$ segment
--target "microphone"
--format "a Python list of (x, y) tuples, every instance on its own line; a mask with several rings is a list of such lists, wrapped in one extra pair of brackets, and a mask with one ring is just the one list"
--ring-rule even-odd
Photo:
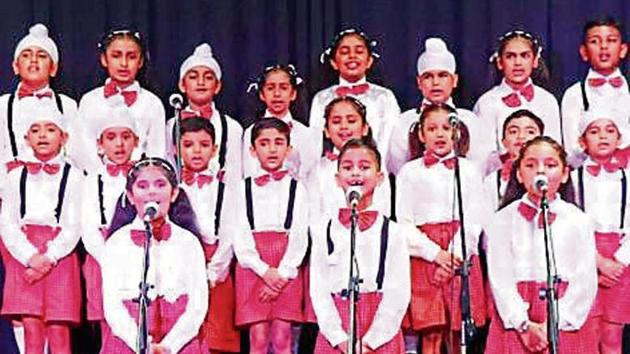
[(147, 222), (148, 222), (154, 219), (159, 209), (159, 205), (155, 202), (148, 202), (144, 207), (143, 220)]
[(346, 198), (348, 203), (350, 204), (352, 208), (356, 208), (362, 196), (362, 187), (357, 185), (353, 186), (350, 186), (347, 191), (346, 194)]
[(175, 109), (177, 110), (181, 110), (183, 106), (183, 96), (177, 93), (173, 93), (169, 98), (169, 105)]
[(459, 123), (459, 118), (457, 114), (455, 113), (451, 113), (448, 115), (449, 123), (453, 128), (457, 128)]
[(548, 180), (546, 176), (544, 175), (536, 175), (534, 179), (534, 185), (537, 191), (541, 193), (546, 193), (548, 189)]

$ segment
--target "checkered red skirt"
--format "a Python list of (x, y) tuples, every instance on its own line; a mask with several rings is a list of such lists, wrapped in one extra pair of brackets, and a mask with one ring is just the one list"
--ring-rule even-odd
[[(382, 299), (382, 293), (374, 292), (368, 293), (360, 293), (356, 308), (356, 312), (358, 339), (362, 338), (369, 329), (380, 304)], [(399, 330), (391, 340), (375, 350), (374, 353), (385, 354), (389, 354), (404, 353), (404, 342), (401, 329)], [(339, 295), (332, 295), (333, 299), (342, 323), (342, 327), (344, 331), (348, 331), (349, 311), (349, 301)], [(342, 353), (339, 349), (333, 348), (325, 337), (320, 332), (317, 337), (314, 354), (338, 354)], [(393, 323), (392, 326), (400, 327), (400, 325)]]
[[(292, 322), (301, 322), (303, 318), (302, 308), (303, 296), (303, 287), (302, 274), (298, 272), (298, 276), (288, 282), (278, 297), (273, 301), (266, 303), (259, 302), (259, 293), (265, 285), (264, 281), (251, 270), (243, 268), (237, 264), (235, 278), (236, 288), (240, 291), (236, 291), (236, 326), (247, 326), (255, 323), (277, 319)], [(257, 250), (261, 259), (272, 267), (277, 267), (285, 254), (288, 243), (288, 238), (286, 232), (265, 231), (267, 232), (253, 232)]]
[[(28, 269), (11, 256), (7, 249), (3, 245), (2, 252), (6, 273), (2, 314), (12, 317), (20, 317), (25, 315), (41, 317), (44, 321), (56, 321), (76, 323), (80, 322), (81, 293), (80, 284), (80, 268), (77, 254), (73, 252), (59, 260), (52, 270), (41, 279), (29, 285), (24, 279), (24, 273)], [(47, 249), (47, 243), (57, 237), (61, 230), (47, 225), (35, 225), (31, 224), (23, 226), (21, 230), (26, 236), (29, 242), (41, 253), (45, 253)]]
[[(597, 295), (593, 311), (593, 316), (603, 316), (603, 319), (609, 322), (620, 324), (630, 323), (630, 267), (627, 267), (620, 279), (614, 286), (610, 288), (599, 286)], [(607, 258), (613, 258), (615, 252), (619, 249), (621, 237), (620, 233), (602, 233), (596, 232), (595, 236), (596, 240), (596, 245), (598, 253)]]
[[(403, 328), (419, 331), (435, 327), (447, 327), (454, 331), (459, 331), (461, 326), (461, 309), (460, 305), (461, 277), (455, 276), (443, 284), (437, 286), (431, 282), (439, 265), (415, 257), (411, 257), (411, 299), (409, 308), (403, 322)], [(479, 257), (475, 255), (471, 257), (469, 282), (471, 310), (474, 322), (478, 327), (486, 322), (486, 310), (484, 286)], [(430, 239), (440, 245), (442, 249), (446, 250), (457, 231), (460, 224), (456, 221), (447, 223), (426, 224), (419, 227)]]

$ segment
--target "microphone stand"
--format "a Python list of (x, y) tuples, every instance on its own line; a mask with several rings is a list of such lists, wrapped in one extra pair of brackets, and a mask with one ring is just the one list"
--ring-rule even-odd
[(467, 258), (467, 247), (465, 231), (463, 200), (461, 184), (461, 179), (459, 159), (459, 155), (457, 149), (457, 142), (459, 138), (458, 126), (459, 120), (453, 125), (454, 133), (454, 147), (456, 158), (456, 162), (454, 172), (456, 187), (456, 194), (458, 209), (458, 214), (460, 226), (459, 233), (461, 240), (461, 249), (463, 261), (461, 269), (457, 272), (461, 279), (460, 301), (461, 315), (460, 354), (465, 354), (467, 347), (472, 341), (476, 334), (476, 330), (472, 315), (470, 304), (470, 263)]
[(174, 136), (176, 148), (175, 157), (176, 170), (181, 176), (182, 163), (180, 154), (181, 150), (181, 145), (180, 147), (181, 139), (180, 127), (181, 121), (181, 115), (182, 105), (177, 102), (170, 104), (174, 109), (175, 114), (174, 131)]
[(355, 251), (356, 237), (356, 231), (358, 216), (356, 205), (352, 205), (350, 240), (350, 257), (349, 280), (348, 288), (343, 290), (342, 295), (349, 299), (348, 342), (348, 349), (347, 354), (356, 354), (355, 344), (357, 343), (356, 316), (356, 305), (358, 300), (360, 283), (363, 281), (359, 278), (359, 273), (358, 264)]
[(148, 328), (147, 309), (150, 305), (150, 301), (148, 297), (148, 290), (154, 286), (147, 283), (147, 277), (150, 261), (149, 253), (152, 236), (151, 226), (149, 222), (145, 221), (145, 228), (146, 236), (144, 242), (144, 253), (141, 282), (139, 284), (139, 290), (140, 288), (139, 296), (132, 301), (139, 303), (137, 348), (136, 353), (139, 354), (149, 354), (148, 341)]
[(545, 287), (540, 289), (539, 298), (546, 300), (547, 306), (547, 333), (549, 345), (549, 354), (558, 354), (559, 335), (558, 320), (558, 300), (556, 286), (559, 281), (555, 260), (553, 241), (551, 238), (551, 230), (549, 226), (549, 205), (546, 190), (542, 190), (541, 207), (542, 216), (545, 248), (547, 278)]

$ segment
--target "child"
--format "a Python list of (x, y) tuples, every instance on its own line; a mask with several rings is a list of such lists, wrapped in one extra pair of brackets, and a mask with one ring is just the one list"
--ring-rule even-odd
[(547, 352), (548, 346), (547, 334), (546, 301), (539, 296), (541, 288), (546, 286), (547, 273), (542, 218), (539, 211), (542, 194), (533, 182), (542, 176), (548, 180), (547, 196), (549, 201), (549, 221), (556, 268), (560, 281), (557, 287), (559, 316), (559, 353), (597, 353), (596, 334), (587, 317), (597, 291), (597, 284), (593, 227), (588, 217), (576, 207), (570, 204), (571, 194), (566, 154), (560, 145), (548, 137), (537, 137), (525, 143), (514, 165), (516, 172), (510, 182), (503, 205), (486, 228), (488, 269), (496, 310), (491, 321), (485, 353), (529, 353)]
[(146, 45), (139, 32), (125, 29), (110, 31), (98, 45), (101, 51), (100, 62), (108, 76), (104, 86), (98, 87), (85, 94), (80, 100), (78, 116), (75, 130), (81, 133), (81, 139), (77, 139), (78, 146), (74, 149), (77, 153), (76, 160), (82, 168), (89, 172), (97, 171), (102, 165), (102, 157), (98, 153), (96, 146), (93, 142), (96, 128), (100, 125), (99, 118), (108, 116), (101, 110), (107, 110), (109, 100), (117, 100), (122, 98), (128, 107), (135, 122), (139, 139), (138, 147), (132, 156), (132, 160), (138, 160), (142, 155), (155, 156), (165, 156), (165, 111), (160, 99), (153, 93), (142, 87), (136, 80), (142, 76), (142, 70), (148, 65), (146, 57)]
[(240, 335), (234, 325), (235, 301), (233, 278), (230, 272), (233, 255), (231, 233), (224, 227), (231, 212), (235, 210), (233, 205), (235, 198), (226, 184), (209, 171), (210, 160), (216, 155), (217, 150), (214, 127), (207, 118), (195, 117), (183, 120), (180, 126), (182, 170), (180, 188), (186, 192), (190, 199), (191, 205), (196, 214), (201, 216), (198, 221), (202, 242), (206, 257), (208, 280), (210, 284), (210, 297), (209, 310), (203, 330), (206, 342), (212, 352), (240, 352)]
[(25, 160), (22, 166), (9, 172), (5, 186), (1, 216), (0, 233), (3, 244), (3, 259), (6, 269), (6, 278), (2, 314), (21, 321), (25, 329), (25, 353), (43, 353), (45, 345), (54, 353), (71, 353), (70, 326), (80, 323), (81, 292), (80, 287), (80, 272), (77, 254), (73, 251), (80, 238), (80, 197), (83, 174), (69, 165), (61, 154), (62, 149), (67, 140), (67, 134), (63, 125), (64, 119), (53, 103), (44, 101), (22, 112), (27, 129), (24, 137), (29, 151), (22, 155)]
[(234, 211), (242, 211), (237, 222), (239, 234), (234, 236), (234, 247), (238, 262), (236, 273), (236, 321), (237, 326), (249, 327), (250, 341), (250, 353), (266, 354), (271, 343), (274, 353), (291, 353), (291, 323), (302, 322), (302, 279), (297, 267), (302, 263), (307, 246), (308, 207), (306, 191), (301, 183), (287, 176), (287, 171), (282, 169), (286, 158), (290, 152), (290, 130), (287, 124), (278, 119), (270, 118), (257, 121), (252, 129), (251, 142), (251, 153), (256, 156), (265, 174), (244, 179), (240, 193), (240, 205)]
[(497, 50), (491, 58), (491, 63), (495, 64), (498, 71), (503, 77), (501, 83), (482, 95), (477, 102), (473, 110), (485, 127), (483, 137), (475, 141), (487, 143), (484, 151), (501, 151), (500, 130), (506, 117), (514, 111), (521, 109), (527, 109), (540, 117), (544, 124), (548, 135), (559, 141), (562, 137), (561, 132), (559, 108), (557, 101), (553, 95), (541, 87), (533, 83), (532, 77), (541, 76), (545, 74), (544, 64), (540, 56), (542, 47), (538, 40), (531, 34), (523, 31), (516, 30), (508, 32), (500, 37)]
[[(213, 124), (217, 138), (218, 152), (211, 162), (210, 169), (214, 175), (226, 174), (223, 180), (240, 181), (242, 173), (241, 150), (241, 139), (243, 132), (239, 123), (216, 108), (214, 101), (216, 95), (222, 90), (222, 72), (218, 62), (214, 56), (210, 45), (203, 43), (195, 48), (194, 52), (181, 64), (178, 87), (186, 97), (188, 104), (181, 112), (181, 120), (196, 116), (206, 118)], [(174, 137), (175, 118), (171, 118), (167, 123), (167, 137), (169, 149), (168, 155), (170, 159), (175, 156), (177, 146)]]
[(208, 291), (203, 252), (199, 242), (195, 217), (185, 192), (179, 189), (175, 169), (164, 160), (159, 158), (148, 158), (135, 163), (127, 176), (126, 199), (118, 202), (110, 227), (110, 236), (106, 242), (101, 264), (103, 280), (103, 305), (105, 318), (111, 331), (103, 340), (101, 354), (135, 353), (138, 336), (138, 326), (139, 304), (133, 300), (139, 296), (138, 284), (142, 278), (146, 230), (143, 215), (148, 203), (157, 203), (157, 212), (148, 225), (152, 233), (149, 252), (150, 265), (146, 282), (152, 286), (148, 291), (150, 303), (147, 309), (148, 343), (150, 353), (186, 353), (197, 354), (206, 352), (197, 337), (207, 309)]
[[(468, 160), (457, 158), (453, 148), (453, 131), (448, 117), (455, 112), (447, 105), (430, 105), (421, 112), (417, 139), (425, 145), (425, 151), (423, 157), (411, 161), (404, 165), (398, 176), (397, 203), (397, 214), (401, 222), (408, 222), (416, 225), (419, 230), (415, 237), (429, 237), (435, 250), (429, 254), (412, 255), (411, 266), (412, 288), (411, 302), (404, 327), (411, 332), (407, 340), (410, 347), (415, 347), (413, 332), (422, 332), (422, 353), (439, 353), (443, 341), (450, 337), (449, 332), (460, 332), (461, 316), (459, 298), (461, 279), (454, 274), (454, 267), (461, 265), (462, 251), (461, 238), (458, 230), (461, 226), (457, 206), (455, 176), (455, 164), (459, 164), (461, 180), (461, 190), (465, 220), (467, 260), (470, 264), (470, 280), (471, 310), (475, 325), (482, 326), (486, 318), (481, 271), (478, 255), (478, 241), (485, 215), (489, 210), (483, 195), (481, 177), (476, 166)], [(459, 342), (455, 341), (449, 345), (455, 350)], [(419, 195), (423, 198), (413, 198)]]
[[(579, 142), (579, 123), (582, 112), (587, 111), (591, 105), (602, 99), (608, 102), (615, 100), (614, 106), (617, 110), (624, 111), (625, 116), (630, 116), (630, 96), (627, 82), (619, 67), (626, 57), (628, 49), (624, 39), (624, 32), (621, 24), (611, 16), (586, 22), (583, 32), (583, 41), (579, 49), (581, 59), (590, 65), (587, 75), (583, 80), (574, 84), (565, 91), (562, 100), (562, 119), (564, 143), (571, 156), (582, 151)], [(627, 120), (622, 124), (627, 125)]]
[(544, 133), (544, 125), (541, 119), (533, 113), (525, 109), (514, 111), (509, 115), (503, 123), (501, 144), (506, 152), (501, 154), (495, 152), (488, 158), (483, 169), (484, 177), (483, 181), (486, 195), (491, 201), (493, 210), (498, 210), (501, 201), (505, 193), (510, 176), (512, 172), (513, 163), (518, 157), (520, 150), (525, 143), (537, 136), (542, 136)]
[[(418, 90), (422, 93), (423, 99), (420, 105), (403, 113), (392, 131), (387, 159), (387, 166), (390, 173), (397, 174), (402, 166), (411, 159), (409, 141), (406, 137), (413, 123), (418, 122), (418, 117), (424, 108), (432, 104), (446, 104), (455, 109), (452, 98), (453, 91), (457, 88), (459, 78), (456, 72), (456, 66), (455, 57), (448, 49), (445, 42), (439, 38), (430, 38), (425, 41), (425, 51), (419, 55), (417, 62), (417, 74), (416, 79)], [(470, 129), (481, 128), (477, 117), (470, 111), (459, 108), (456, 111), (459, 119)], [(483, 147), (485, 144), (473, 142), (470, 158), (477, 160), (488, 155), (490, 151), (483, 152), (478, 151), (477, 147)], [(476, 138), (481, 134), (470, 134)]]
[[(21, 139), (28, 131), (31, 117), (26, 115), (30, 107), (37, 105), (41, 102), (55, 104), (67, 122), (72, 122), (77, 111), (77, 103), (72, 99), (51, 89), (50, 82), (59, 72), (59, 54), (56, 44), (48, 35), (48, 29), (42, 24), (36, 24), (29, 29), (29, 34), (22, 38), (16, 47), (12, 66), (14, 74), (18, 76), (20, 81), (15, 92), (0, 97), (0, 158), (2, 162), (16, 161), (21, 160), (24, 154), (28, 152), (27, 144)], [(17, 166), (13, 164), (9, 168)]]
[(111, 108), (106, 116), (100, 117), (95, 139), (99, 152), (103, 157), (103, 163), (100, 169), (93, 173), (88, 175), (83, 186), (82, 231), (82, 240), (88, 254), (83, 267), (84, 277), (86, 282), (87, 308), (87, 321), (98, 321), (101, 326), (102, 339), (106, 336), (107, 329), (104, 321), (102, 305), (102, 283), (100, 266), (107, 236), (109, 227), (113, 217), (116, 203), (124, 193), (127, 175), (133, 164), (130, 157), (139, 143), (134, 120), (125, 104), (121, 103)]
[[(382, 158), (371, 139), (362, 138), (349, 140), (342, 148), (338, 162), (338, 170), (335, 177), (338, 186), (346, 192), (352, 186), (360, 186), (362, 193), (357, 205), (358, 219), (356, 234), (356, 264), (361, 278), (356, 313), (357, 352), (370, 353), (403, 353), (404, 347), (400, 325), (409, 301), (410, 291), (409, 254), (407, 248), (407, 236), (414, 231), (391, 221), (372, 206), (375, 187), (383, 181), (384, 175), (380, 167)], [(310, 293), (320, 329), (315, 348), (315, 353), (344, 353), (348, 352), (349, 300), (347, 294), (349, 283), (351, 209), (349, 201), (345, 206), (338, 207), (334, 217), (325, 217), (318, 221), (312, 229), (311, 278)]]
[[(316, 162), (319, 153), (313, 145), (312, 132), (302, 123), (293, 118), (291, 109), (297, 98), (298, 90), (298, 85), (302, 84), (302, 80), (292, 65), (282, 65), (278, 64), (266, 68), (258, 79), (256, 85), (259, 99), (266, 107), (262, 118), (277, 117), (289, 125), (291, 129), (291, 139), (293, 143), (292, 153), (287, 158), (287, 168), (293, 176), (303, 180)], [(243, 149), (243, 173), (246, 178), (260, 173), (258, 161), (250, 154), (249, 149)], [(243, 142), (250, 141), (252, 125), (244, 131)]]
[(600, 325), (599, 345), (600, 353), (610, 354), (622, 352), (621, 345), (623, 324), (630, 323), (630, 306), (627, 295), (630, 290), (630, 271), (628, 267), (630, 260), (630, 243), (623, 239), (625, 227), (630, 220), (626, 211), (628, 204), (627, 195), (628, 183), (626, 171), (616, 158), (615, 153), (622, 140), (621, 127), (623, 126), (625, 117), (619, 112), (612, 109), (613, 105), (591, 105), (580, 123), (580, 142), (588, 157), (584, 162), (573, 174), (580, 206), (595, 222), (595, 239), (597, 251), (597, 266), (599, 273), (599, 288), (595, 303), (594, 316), (600, 316)]
[(319, 142), (317, 151), (321, 151), (321, 140), (320, 135), (325, 122), (324, 111), (329, 102), (336, 97), (345, 96), (352, 96), (357, 98), (366, 106), (368, 114), (367, 119), (372, 131), (372, 135), (377, 143), (381, 153), (386, 156), (389, 140), (395, 121), (400, 116), (400, 109), (392, 91), (384, 87), (371, 83), (366, 80), (367, 73), (372, 67), (378, 55), (375, 51), (376, 42), (371, 40), (365, 33), (353, 28), (343, 30), (337, 34), (330, 45), (321, 56), (321, 64), (328, 62), (333, 70), (339, 73), (339, 83), (322, 90), (314, 96), (311, 107), (309, 125), (313, 128), (313, 133)]

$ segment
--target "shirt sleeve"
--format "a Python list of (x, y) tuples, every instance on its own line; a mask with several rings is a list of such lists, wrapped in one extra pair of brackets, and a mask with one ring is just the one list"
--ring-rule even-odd
[(94, 129), (95, 120), (96, 118), (89, 115), (90, 106), (96, 104), (90, 101), (90, 96), (84, 96), (80, 103), (76, 116), (72, 125), (71, 131), (79, 135), (68, 143), (72, 145), (70, 149), (73, 155), (73, 160), (77, 163), (79, 167), (90, 172), (98, 170), (99, 160), (97, 151), (97, 147)]
[(259, 277), (263, 276), (269, 268), (269, 265), (262, 260), (256, 248), (256, 244), (251, 230), (247, 221), (247, 217), (245, 213), (246, 208), (245, 203), (245, 194), (242, 182), (237, 192), (238, 194), (237, 200), (238, 206), (235, 210), (236, 217), (233, 223), (235, 232), (233, 241), (234, 251), (239, 263), (243, 268), (250, 269), (256, 273)]
[(561, 114), (564, 144), (569, 154), (571, 155), (581, 151), (578, 140), (579, 136), (579, 122), (581, 118), (582, 102), (576, 102), (576, 92), (573, 86), (566, 90), (562, 98), (561, 105)]
[(343, 330), (341, 319), (334, 303), (331, 293), (329, 280), (336, 275), (331, 274), (327, 265), (328, 256), (325, 235), (322, 231), (323, 227), (320, 223), (313, 231), (313, 242), (311, 251), (310, 266), (310, 294), (313, 308), (317, 318), (321, 334), (325, 337), (328, 342), (334, 347), (343, 342), (348, 340), (348, 334)]
[(388, 171), (396, 175), (397, 175), (401, 168), (410, 158), (409, 145), (409, 129), (413, 123), (413, 120), (407, 118), (405, 114), (404, 114), (399, 117), (392, 129), (389, 141), (389, 147), (387, 153), (386, 162)]
[(150, 121), (146, 141), (146, 151), (148, 156), (153, 156), (164, 157), (166, 153), (166, 115), (164, 107), (157, 97), (152, 95), (152, 102), (146, 103), (150, 105), (148, 112)]
[(298, 273), (298, 268), (301, 264), (304, 258), (308, 245), (308, 235), (307, 235), (309, 215), (308, 214), (308, 202), (306, 190), (300, 182), (296, 190), (295, 201), (293, 215), (292, 226), (289, 232), (288, 245), (285, 253), (279, 264), (278, 269), (279, 274), (285, 278), (292, 279), (296, 277)]
[(161, 342), (162, 345), (170, 349), (170, 353), (179, 353), (184, 346), (188, 342), (197, 335), (206, 315), (208, 304), (208, 288), (206, 274), (204, 264), (204, 256), (199, 243), (194, 238), (188, 238), (186, 247), (181, 249), (186, 251), (179, 256), (186, 258), (187, 262), (180, 264), (183, 266), (179, 270), (182, 275), (186, 276), (186, 280), (184, 293), (188, 295), (188, 302), (185, 310), (168, 333)]
[(20, 216), (19, 212), (20, 202), (18, 188), (18, 182), (17, 177), (19, 169), (9, 175), (5, 187), (0, 214), (1, 221), (0, 226), (0, 238), (11, 255), (14, 258), (21, 264), (27, 268), (29, 259), (38, 253), (38, 249), (29, 242), (25, 234), (20, 227)]
[(382, 130), (379, 137), (380, 143), (379, 150), (382, 156), (386, 157), (388, 155), (389, 143), (394, 127), (399, 120), (401, 112), (395, 96), (390, 90), (386, 91), (385, 99), (383, 103), (385, 108), (383, 117), (381, 117), (383, 121), (381, 126)]
[(234, 235), (237, 229), (234, 226), (234, 220), (232, 220), (234, 213), (228, 211), (236, 210), (235, 202), (236, 198), (234, 187), (228, 185), (225, 190), (224, 199), (224, 206), (221, 217), (221, 225), (219, 231), (218, 247), (207, 266), (207, 272), (208, 280), (213, 284), (225, 281), (230, 272), (230, 265), (234, 255), (233, 244)]
[[(237, 182), (242, 180), (243, 171), (242, 164), (242, 145), (243, 131), (240, 125), (226, 116), (228, 128), (228, 137), (226, 155), (226, 180)], [(218, 137), (216, 141), (220, 142), (220, 137)]]
[[(398, 331), (401, 323), (409, 304), (411, 294), (409, 254), (402, 238), (405, 236), (395, 233), (390, 236), (387, 253), (386, 268), (382, 291), (383, 296), (370, 327), (362, 339), (371, 349), (376, 349), (392, 340)], [(391, 229), (396, 230), (394, 224), (390, 224)]]
[(79, 173), (75, 168), (70, 173), (65, 192), (63, 207), (61, 214), (60, 223), (61, 230), (58, 236), (47, 243), (47, 247), (46, 256), (55, 262), (66, 256), (72, 252), (76, 246), (80, 238), (81, 232), (81, 200), (83, 181), (83, 175)]

